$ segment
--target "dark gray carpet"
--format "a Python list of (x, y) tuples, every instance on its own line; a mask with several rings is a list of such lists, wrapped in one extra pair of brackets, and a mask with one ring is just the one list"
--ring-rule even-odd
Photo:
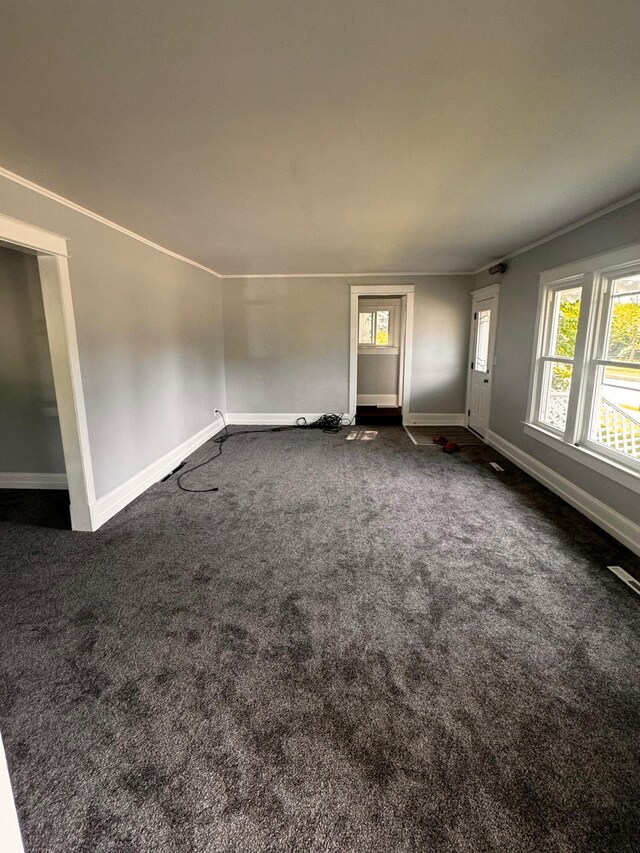
[[(157, 484), (94, 536), (42, 526), (43, 507), (11, 505), (0, 531), (0, 720), (28, 852), (292, 851), (629, 851), (638, 849), (640, 676), (638, 651), (640, 598), (604, 568), (610, 562), (638, 572), (638, 561), (576, 512), (486, 447), (450, 456), (420, 452), (401, 428), (389, 427), (372, 442), (345, 441), (346, 436), (301, 432), (232, 438), (219, 462), (193, 476), (193, 484), (219, 483), (219, 494), (186, 495), (172, 482)], [(488, 466), (499, 459), (506, 469), (501, 475)]]

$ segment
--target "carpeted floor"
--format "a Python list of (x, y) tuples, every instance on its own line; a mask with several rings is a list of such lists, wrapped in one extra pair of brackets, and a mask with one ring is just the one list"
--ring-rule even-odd
[[(64, 531), (65, 511), (56, 493), (4, 497), (6, 519), (0, 527), (0, 721), (28, 853), (275, 851), (457, 851), (633, 851), (639, 843), (640, 598), (605, 568), (613, 562), (637, 573), (639, 562), (586, 519), (486, 447), (451, 456), (420, 452), (401, 428), (388, 427), (369, 443), (313, 432), (244, 436), (226, 443), (222, 460), (194, 475), (192, 485), (214, 482), (221, 492), (190, 496), (178, 491), (173, 480), (156, 485), (94, 535)], [(503, 474), (487, 464), (500, 459)]]

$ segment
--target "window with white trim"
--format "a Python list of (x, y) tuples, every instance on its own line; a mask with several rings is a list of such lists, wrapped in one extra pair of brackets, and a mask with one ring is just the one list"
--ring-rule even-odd
[(358, 323), (358, 352), (376, 352), (399, 353), (399, 314), (398, 305), (391, 303), (374, 303), (364, 299), (360, 301)]
[[(594, 467), (594, 457), (602, 472), (615, 477), (615, 471), (623, 469), (640, 476), (640, 245), (568, 265), (542, 275), (538, 322), (537, 346), (534, 361), (528, 422), (528, 433), (547, 442)], [(575, 453), (581, 449), (587, 454)]]

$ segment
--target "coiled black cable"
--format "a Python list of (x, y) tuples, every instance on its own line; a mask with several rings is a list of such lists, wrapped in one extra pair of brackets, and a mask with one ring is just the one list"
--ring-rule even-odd
[(320, 429), (326, 433), (337, 433), (341, 430), (343, 426), (347, 426), (351, 425), (352, 420), (348, 418), (343, 413), (339, 415), (335, 414), (325, 414), (321, 416), (316, 420), (308, 424), (305, 417), (297, 418), (295, 427), (305, 429)]
[(224, 430), (220, 435), (213, 439), (214, 444), (217, 445), (217, 452), (204, 461), (180, 473), (176, 481), (179, 488), (184, 492), (199, 493), (218, 492), (218, 487), (199, 489), (190, 488), (182, 484), (183, 478), (197, 470), (206, 466), (221, 455), (224, 443), (234, 436), (261, 433), (273, 433), (298, 429), (320, 429), (326, 433), (338, 433), (345, 426), (351, 425), (351, 419), (342, 414), (324, 414), (314, 421), (309, 423), (305, 417), (301, 417), (296, 420), (295, 425), (286, 425), (273, 427), (265, 429), (253, 429), (230, 432), (223, 414), (217, 410), (216, 411), (223, 418)]

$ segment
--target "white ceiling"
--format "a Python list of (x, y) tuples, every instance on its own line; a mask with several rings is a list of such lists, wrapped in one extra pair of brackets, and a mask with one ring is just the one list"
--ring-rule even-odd
[(336, 0), (3, 0), (0, 19), (0, 164), (160, 244), (225, 274), (470, 271), (640, 189), (640, 2), (632, 0)]

